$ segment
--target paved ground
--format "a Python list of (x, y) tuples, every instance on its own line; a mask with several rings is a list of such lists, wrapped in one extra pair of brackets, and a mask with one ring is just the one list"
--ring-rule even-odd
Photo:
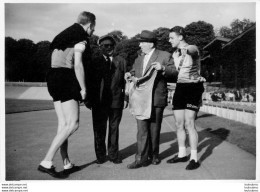
[[(160, 165), (151, 165), (147, 167), (134, 170), (127, 170), (126, 165), (133, 162), (136, 146), (136, 136), (137, 130), (134, 118), (125, 109), (120, 128), (120, 152), (124, 163), (117, 165), (107, 162), (101, 166), (94, 163), (95, 157), (91, 115), (91, 111), (81, 106), (81, 117), (80, 128), (70, 139), (69, 153), (72, 161), (76, 164), (81, 166), (82, 170), (71, 175), (67, 180), (256, 180), (256, 157), (253, 155), (242, 150), (236, 146), (224, 141), (209, 133), (202, 128), (198, 128), (199, 132), (199, 158), (202, 164), (199, 169), (192, 171), (185, 171), (186, 163), (182, 163), (171, 165), (166, 163), (166, 160), (177, 154), (178, 147), (177, 145), (174, 124), (171, 111), (165, 110), (161, 133), (160, 156), (162, 160)], [(45, 154), (56, 132), (56, 116), (54, 110), (37, 111), (9, 114), (6, 115), (6, 180), (55, 180), (47, 174), (43, 174), (37, 171), (37, 166)], [(58, 171), (62, 170), (61, 155), (57, 154), (54, 161)]]

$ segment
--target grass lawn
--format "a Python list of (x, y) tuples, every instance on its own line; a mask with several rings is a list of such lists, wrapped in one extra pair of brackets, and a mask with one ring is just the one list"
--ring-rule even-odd
[[(54, 109), (54, 105), (52, 100), (34, 100), (10, 99), (5, 99), (5, 110), (6, 114), (13, 113), (25, 112), (34, 111), (47, 110)], [(84, 105), (82, 102), (80, 105)]]
[(6, 114), (13, 113), (24, 112), (33, 111), (46, 110), (50, 109), (54, 109), (54, 106), (52, 101), (50, 100), (25, 100), (9, 99), (5, 99), (5, 108)]

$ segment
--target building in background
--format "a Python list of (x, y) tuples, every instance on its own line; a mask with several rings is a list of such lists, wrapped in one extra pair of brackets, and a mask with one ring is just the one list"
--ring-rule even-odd
[(217, 37), (207, 45), (203, 49), (205, 53), (201, 61), (201, 72), (202, 76), (206, 77), (208, 82), (220, 82), (222, 86), (230, 88), (248, 88), (256, 86), (256, 25), (253, 25), (242, 33), (236, 37), (230, 40), (226, 38), (221, 37)]
[(223, 64), (221, 61), (222, 47), (227, 43), (231, 40), (230, 39), (221, 37), (217, 37), (214, 39), (208, 44), (203, 48), (204, 56), (201, 60), (201, 75), (207, 79), (207, 82), (211, 83), (212, 82), (222, 82), (222, 70)]

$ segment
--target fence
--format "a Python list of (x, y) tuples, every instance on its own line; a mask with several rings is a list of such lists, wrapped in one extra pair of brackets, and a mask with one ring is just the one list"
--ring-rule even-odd
[(208, 104), (203, 104), (203, 105), (200, 109), (200, 111), (204, 111), (202, 112), (213, 114), (217, 116), (232, 120), (247, 124), (249, 125), (256, 126), (256, 111), (252, 111), (243, 109), (243, 110), (236, 108), (232, 108), (217, 106), (212, 105)]
[[(236, 102), (228, 101), (214, 102), (206, 100), (207, 101), (203, 101), (203, 105), (201, 106), (200, 111), (207, 113), (213, 114), (217, 116), (236, 121), (240, 122), (254, 126), (256, 126), (256, 103), (246, 102)], [(172, 99), (174, 94), (175, 88), (175, 84), (169, 84), (168, 87), (168, 103), (172, 103)], [(207, 94), (205, 91), (204, 93), (204, 99)]]

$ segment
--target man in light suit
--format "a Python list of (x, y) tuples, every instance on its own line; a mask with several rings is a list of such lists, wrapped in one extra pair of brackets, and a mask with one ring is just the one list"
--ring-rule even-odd
[(167, 97), (168, 93), (167, 88), (167, 80), (173, 81), (177, 77), (178, 73), (175, 67), (170, 53), (156, 49), (156, 35), (150, 31), (145, 30), (141, 32), (139, 42), (140, 40), (140, 47), (143, 54), (138, 56), (134, 63), (132, 68), (130, 72), (125, 74), (125, 78), (127, 79), (131, 78), (134, 82), (138, 84), (138, 79), (144, 76), (148, 70), (152, 67), (157, 70), (157, 75), (153, 84), (152, 105), (151, 115), (149, 119), (145, 119), (143, 120), (137, 119), (137, 126), (138, 130), (137, 135), (137, 150), (135, 158), (135, 161), (127, 166), (130, 169), (134, 169), (146, 166), (151, 163), (154, 165), (158, 165), (161, 161), (159, 157), (159, 149), (160, 135), (161, 125), (163, 117), (163, 112), (166, 105), (167, 107)]
[[(90, 102), (90, 107), (88, 103), (88, 105), (92, 110), (93, 127), (95, 144), (95, 150), (97, 159), (96, 162), (98, 164), (104, 164), (107, 160), (107, 153), (108, 155), (108, 160), (116, 164), (122, 163), (119, 153), (119, 126), (122, 116), (123, 109), (127, 107), (128, 102), (125, 98), (125, 85), (124, 74), (127, 72), (125, 59), (120, 56), (114, 56), (114, 50), (116, 43), (113, 37), (109, 35), (106, 35), (99, 38), (98, 43), (102, 54), (97, 54), (93, 56), (91, 65), (89, 69), (90, 79), (91, 79)], [(107, 130), (107, 121), (108, 123), (108, 138), (107, 147), (105, 142)]]

